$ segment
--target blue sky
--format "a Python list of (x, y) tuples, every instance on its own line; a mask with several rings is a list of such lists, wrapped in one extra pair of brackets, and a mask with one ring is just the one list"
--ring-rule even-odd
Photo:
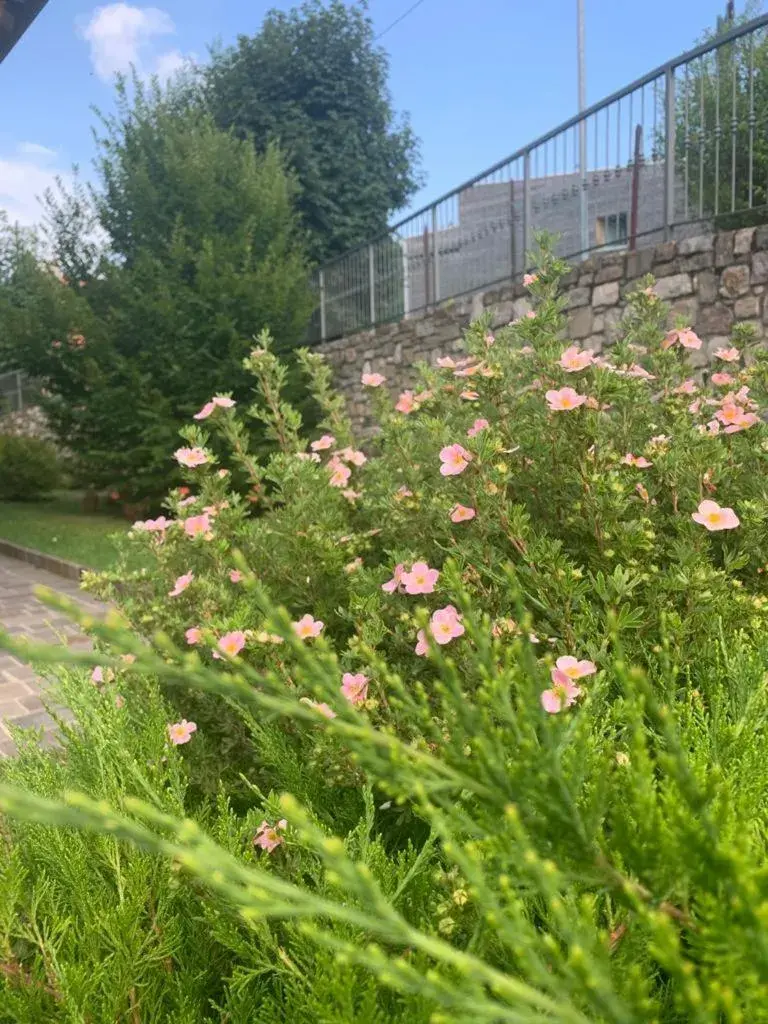
[[(576, 0), (425, 0), (393, 29), (385, 31), (415, 0), (370, 0), (370, 13), (391, 59), (391, 89), (396, 109), (409, 111), (416, 134), (421, 138), (426, 183), (413, 205), (425, 204), (572, 115), (576, 111)], [(112, 99), (111, 75), (133, 60), (143, 73), (169, 73), (187, 56), (204, 61), (211, 41), (232, 42), (238, 34), (255, 32), (269, 7), (290, 8), (293, 0), (157, 0), (157, 6), (138, 2), (93, 4), (85, 0), (51, 0), (0, 68), (0, 88), (7, 99), (0, 120), (0, 204), (13, 218), (29, 224), (40, 215), (35, 198), (58, 172), (66, 178), (74, 162), (89, 176), (93, 153), (91, 105), (109, 110)], [(689, 47), (725, 8), (725, 0), (586, 0), (587, 103), (592, 103)]]

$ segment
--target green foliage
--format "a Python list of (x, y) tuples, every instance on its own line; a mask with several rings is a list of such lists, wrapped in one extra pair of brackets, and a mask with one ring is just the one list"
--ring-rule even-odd
[(0, 500), (31, 500), (39, 498), (60, 486), (61, 475), (58, 454), (54, 446), (48, 441), (39, 438), (5, 434), (0, 434)]
[(294, 186), (273, 146), (258, 156), (251, 146), (216, 128), (209, 116), (178, 104), (158, 91), (146, 93), (137, 84), (132, 101), (121, 86), (116, 116), (106, 120), (99, 140), (101, 184), (94, 197), (98, 225), (108, 242), (108, 252), (94, 266), (92, 250), (82, 250), (86, 198), (76, 191), (60, 200), (49, 197), (56, 264), (79, 276), (60, 281), (28, 252), (23, 254), (0, 297), (7, 359), (42, 382), (49, 394), (43, 405), (52, 427), (81, 460), (86, 482), (116, 488), (124, 498), (160, 496), (174, 475), (169, 456), (180, 425), (199, 409), (210, 390), (225, 387), (244, 398), (242, 363), (255, 335), (268, 325), (283, 350), (301, 339), (311, 307), (307, 273), (293, 207)]
[(311, 238), (311, 256), (317, 261), (327, 260), (370, 238), (386, 233), (389, 214), (404, 207), (421, 182), (414, 169), (418, 146), (406, 117), (396, 122), (387, 88), (388, 60), (385, 51), (375, 46), (372, 26), (365, 4), (308, 0), (289, 12), (270, 10), (256, 36), (241, 36), (236, 46), (215, 53), (203, 73), (203, 94), (219, 125), (251, 139), (260, 151), (275, 140), (286, 154), (300, 186), (298, 206)]
[[(766, 830), (768, 691), (766, 687), (766, 429), (749, 404), (765, 401), (768, 361), (745, 326), (735, 328), (731, 381), (691, 379), (686, 348), (699, 342), (691, 332), (665, 334), (667, 312), (645, 280), (631, 297), (620, 340), (604, 358), (564, 359), (560, 264), (545, 252), (531, 291), (535, 313), (491, 336), (482, 320), (466, 332), (467, 361), (422, 369), (415, 409), (398, 413), (383, 386), (372, 392), (382, 430), (357, 453), (344, 410), (316, 353), (298, 358), (322, 415), (312, 451), (283, 389), (286, 375), (265, 334), (245, 362), (257, 382), (252, 405), (221, 406), (182, 434), (206, 459), (186, 472), (191, 493), (171, 491), (165, 521), (137, 524), (127, 542), (153, 558), (152, 571), (121, 568), (87, 582), (120, 608), (100, 624), (50, 595), (93, 633), (97, 649), (88, 656), (3, 638), (15, 653), (58, 667), (54, 698), (74, 711), (59, 757), (27, 748), (4, 768), (0, 796), (8, 852), (0, 872), (0, 1004), (10, 1021), (93, 1019), (253, 1020), (553, 1024), (746, 1024), (767, 1019)], [(571, 704), (549, 712), (558, 658), (590, 660)], [(739, 519), (712, 533), (691, 516), (712, 497)], [(258, 460), (248, 424), (268, 430), (278, 452)], [(182, 718), (198, 725), (184, 746), (171, 746), (167, 725)], [(440, 572), (430, 585), (397, 574), (421, 559)], [(551, 409), (566, 385), (588, 400), (563, 412)], [(344, 674), (364, 674), (368, 685), (353, 702)], [(450, 638), (429, 617), (452, 605)], [(323, 623), (307, 639), (295, 628), (306, 614)], [(457, 503), (477, 513), (462, 523), (450, 518)], [(101, 668), (93, 686), (81, 665)], [(452, 466), (450, 445), (468, 455)]]

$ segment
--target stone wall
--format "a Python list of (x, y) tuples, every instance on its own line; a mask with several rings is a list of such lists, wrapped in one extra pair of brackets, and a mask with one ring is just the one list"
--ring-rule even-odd
[[(612, 344), (625, 304), (625, 295), (645, 273), (655, 275), (657, 295), (670, 304), (670, 325), (678, 315), (684, 317), (707, 343), (692, 356), (703, 366), (715, 348), (725, 345), (734, 321), (751, 322), (762, 340), (768, 331), (768, 225), (731, 231), (701, 234), (678, 241), (669, 241), (631, 253), (612, 252), (596, 256), (575, 266), (563, 281), (569, 317), (568, 337), (597, 352)], [(413, 365), (422, 361), (433, 363), (439, 355), (460, 351), (462, 330), (485, 310), (491, 310), (493, 327), (502, 327), (531, 308), (522, 283), (511, 283), (446, 302), (408, 318), (317, 346), (334, 368), (336, 383), (347, 399), (354, 423), (361, 430), (369, 425), (369, 409), (361, 378), (363, 372), (381, 372), (387, 377), (388, 385), (396, 393), (413, 383)]]

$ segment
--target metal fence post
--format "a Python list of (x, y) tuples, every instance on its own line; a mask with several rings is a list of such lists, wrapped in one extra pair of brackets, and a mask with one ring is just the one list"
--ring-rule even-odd
[(432, 211), (432, 226), (433, 248), (433, 300), (435, 304), (439, 301), (440, 295), (439, 258), (438, 243), (438, 229), (437, 206), (433, 206)]
[(664, 220), (665, 240), (670, 240), (675, 216), (675, 171), (676, 137), (675, 82), (674, 67), (668, 66), (665, 72), (665, 177)]
[(319, 271), (320, 310), (320, 330), (321, 340), (325, 342), (327, 335), (326, 312), (325, 277), (324, 269)]
[(527, 265), (527, 256), (528, 252), (531, 247), (531, 206), (530, 183), (530, 151), (526, 151), (524, 155), (523, 203), (523, 270)]
[(373, 244), (369, 244), (368, 249), (369, 292), (370, 304), (370, 318), (371, 326), (375, 325), (376, 321), (375, 273), (375, 267), (374, 248)]
[(402, 238), (399, 242), (402, 254), (403, 280), (403, 314), (407, 317), (410, 311), (410, 297), (411, 289), (409, 260), (407, 248), (407, 238)]
[(23, 409), (23, 391), (22, 376), (21, 372), (17, 372), (16, 378), (17, 384), (18, 410), (20, 413)]

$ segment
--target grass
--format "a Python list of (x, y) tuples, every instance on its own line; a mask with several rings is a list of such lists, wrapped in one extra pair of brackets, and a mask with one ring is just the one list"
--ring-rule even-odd
[(93, 569), (105, 569), (110, 567), (117, 557), (117, 549), (114, 534), (125, 533), (132, 524), (114, 512), (83, 513), (81, 506), (82, 495), (77, 493), (59, 492), (52, 499), (36, 502), (0, 502), (0, 538), (49, 554), (55, 555)]

